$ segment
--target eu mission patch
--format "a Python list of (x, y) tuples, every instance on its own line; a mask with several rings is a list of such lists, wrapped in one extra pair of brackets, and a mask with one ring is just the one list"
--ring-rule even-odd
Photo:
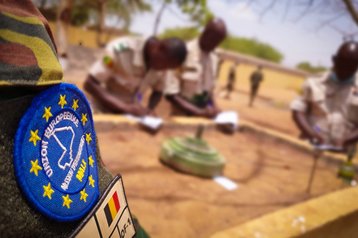
[(14, 148), (14, 159), (15, 175), (20, 188), (27, 199), (37, 210), (48, 217), (58, 221), (72, 221), (80, 219), (88, 213), (98, 200), (99, 196), (98, 173), (96, 158), (96, 137), (90, 107), (83, 93), (73, 85), (67, 84), (59, 84), (44, 91), (34, 98), (31, 105), (22, 117), (16, 134)]

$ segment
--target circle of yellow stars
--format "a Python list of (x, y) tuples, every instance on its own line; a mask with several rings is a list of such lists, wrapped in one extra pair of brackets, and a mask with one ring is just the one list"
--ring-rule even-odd
[(92, 140), (91, 135), (91, 134), (92, 133), (86, 133), (86, 140), (89, 145)]
[(87, 113), (85, 113), (83, 114), (82, 112), (82, 116), (81, 121), (84, 127), (86, 123), (88, 121), (87, 117)]
[[(52, 195), (56, 192), (52, 189), (51, 184), (51, 183), (46, 184), (48, 185), (43, 185), (43, 197), (52, 200)], [(71, 208), (71, 204), (73, 201), (68, 193), (67, 195), (63, 196), (62, 195), (63, 202), (62, 206), (65, 207), (67, 207), (69, 209)], [(42, 169), (41, 167), (37, 165), (38, 161), (39, 160), (34, 160), (36, 161), (31, 161), (32, 166), (33, 166), (30, 171), (31, 172), (33, 172), (37, 177), (37, 171)], [(80, 201), (87, 202), (88, 193), (87, 193), (85, 187), (84, 189), (80, 191)], [(94, 180), (92, 175), (90, 175), (89, 178), (89, 185), (94, 188), (95, 184), (95, 180)], [(37, 169), (35, 169), (33, 171), (33, 167)]]
[(36, 161), (31, 161), (31, 166), (30, 173), (34, 173), (37, 177), (38, 175), (38, 171), (41, 170), (42, 170), (42, 168), (38, 163), (38, 159), (34, 160)]
[(51, 107), (44, 107), (44, 113), (42, 117), (43, 118), (47, 119), (46, 120), (47, 123), (49, 119), (49, 118), (53, 116), (51, 112)]
[(51, 188), (51, 184), (49, 182), (47, 186), (43, 185), (44, 193), (43, 192), (43, 197), (47, 197), (51, 200), (52, 199), (52, 195), (54, 192), (55, 191)]
[[(38, 129), (34, 130), (30, 130), (30, 135), (29, 142), (32, 142), (34, 146), (36, 146), (38, 141), (42, 140), (41, 139), (38, 134), (39, 133)], [(53, 115), (51, 111), (51, 106), (47, 107), (44, 107), (44, 112), (42, 116), (42, 118), (44, 118), (47, 123), (52, 116), (53, 118)], [(64, 95), (60, 94), (58, 104), (61, 106), (62, 110), (66, 104), (67, 106), (66, 95)], [(81, 116), (81, 121), (83, 126), (85, 126), (88, 121), (88, 117), (87, 113), (82, 113)], [(72, 108), (75, 112), (79, 107), (79, 99), (73, 99), (72, 104)], [(86, 139), (88, 145), (92, 140), (91, 133), (86, 133)]]
[(66, 196), (62, 196), (63, 200), (63, 205), (61, 206), (66, 206), (69, 210), (70, 208), (70, 204), (73, 202), (70, 198), (68, 193)]
[(66, 95), (60, 95), (60, 99), (59, 100), (58, 105), (60, 105), (63, 110), (64, 107), (67, 103), (66, 99)]
[(81, 198), (80, 196), (80, 200), (84, 200), (82, 201), (86, 202), (86, 200), (88, 196), (88, 195), (85, 190), (84, 188), (81, 192), (80, 190)]
[(93, 187), (94, 187), (95, 181), (92, 176), (91, 174), (89, 177), (89, 185)]
[(73, 99), (73, 102), (72, 107), (75, 112), (78, 108), (79, 108), (78, 103), (79, 100), (77, 99)]
[(88, 159), (89, 163), (90, 166), (93, 167), (94, 161), (92, 155), (90, 155)]
[(32, 131), (31, 129), (30, 131), (30, 137), (29, 142), (32, 142), (34, 145), (35, 146), (37, 145), (37, 141), (41, 140), (41, 139), (38, 134), (38, 130)]
[[(36, 176), (38, 176), (38, 172), (43, 169), (39, 164), (38, 159), (29, 161), (31, 164), (30, 173), (32, 173)], [(51, 183), (46, 184), (48, 185), (43, 185), (43, 197), (52, 200), (52, 195), (56, 192), (51, 188)], [(40, 130), (36, 129), (37, 130), (30, 130), (30, 135), (29, 142), (32, 142), (35, 147), (38, 141), (42, 140), (41, 139), (38, 134)], [(62, 196), (63, 202), (62, 206), (71, 209), (71, 203), (74, 201), (71, 199), (69, 194), (65, 195), (67, 196)], [(47, 107), (44, 107), (44, 114), (41, 116), (48, 122), (53, 115), (51, 111), (51, 106)], [(60, 95), (58, 104), (63, 109), (66, 104), (67, 106), (66, 95)], [(89, 196), (85, 189), (80, 191), (80, 200), (87, 203), (87, 197)], [(73, 99), (72, 108), (75, 112), (79, 107), (78, 102), (80, 101), (77, 99)], [(82, 113), (81, 121), (84, 127), (88, 121), (87, 117), (87, 113)], [(93, 178), (91, 174), (89, 177), (89, 185), (94, 188), (95, 184), (95, 180)], [(91, 133), (86, 133), (86, 140), (88, 144), (92, 141)], [(90, 167), (93, 167), (94, 161), (92, 155), (88, 157)]]
[[(43, 197), (52, 200), (52, 195), (56, 192), (52, 189), (51, 184), (51, 183), (46, 184), (48, 185), (43, 185)], [(62, 196), (63, 202), (62, 206), (65, 207), (67, 207), (69, 210), (71, 207), (71, 203), (73, 203), (73, 201), (71, 198), (69, 194)], [(88, 193), (87, 193), (85, 187), (84, 189), (80, 191), (80, 201), (87, 202)], [(36, 161), (31, 161), (31, 165), (32, 163), (33, 167), (38, 168), (33, 171), (32, 171), (33, 169), (31, 168), (30, 172), (33, 172), (34, 172), (37, 177), (37, 171), (42, 169), (41, 167), (37, 165), (38, 161), (39, 160), (34, 160)], [(89, 177), (89, 185), (93, 187), (94, 187), (95, 181), (92, 176), (91, 174)]]

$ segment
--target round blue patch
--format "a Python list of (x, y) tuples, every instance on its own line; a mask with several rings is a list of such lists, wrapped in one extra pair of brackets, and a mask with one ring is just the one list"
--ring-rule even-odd
[(96, 158), (96, 137), (90, 107), (83, 93), (73, 85), (67, 84), (59, 84), (46, 90), (34, 98), (32, 103), (20, 121), (15, 140), (14, 157), (15, 174), (19, 185), (25, 196), (35, 208), (48, 217), (58, 221), (72, 221), (82, 218), (96, 203), (99, 197), (98, 172)]

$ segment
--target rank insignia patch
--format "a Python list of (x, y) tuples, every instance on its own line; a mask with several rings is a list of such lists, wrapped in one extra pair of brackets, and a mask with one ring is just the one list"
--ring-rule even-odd
[(96, 203), (99, 197), (98, 172), (96, 158), (96, 137), (90, 107), (84, 95), (75, 86), (68, 84), (61, 84), (52, 87), (35, 97), (31, 105), (20, 121), (15, 140), (14, 157), (15, 174), (19, 185), (23, 193), (30, 203), (39, 211), (48, 217), (58, 221), (71, 221), (79, 219), (86, 215)]

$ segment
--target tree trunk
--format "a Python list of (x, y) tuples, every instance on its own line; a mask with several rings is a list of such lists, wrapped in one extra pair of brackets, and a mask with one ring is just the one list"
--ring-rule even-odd
[(47, 0), (42, 0), (40, 4), (40, 9), (44, 9), (45, 6), (47, 2)]
[(165, 0), (163, 0), (163, 3), (158, 13), (156, 18), (154, 27), (153, 34), (155, 36), (157, 35), (160, 22), (164, 11), (166, 6), (167, 6), (167, 2), (166, 4)]
[(358, 13), (354, 7), (354, 5), (352, 1), (353, 0), (342, 0), (346, 7), (348, 12), (353, 20), (358, 27)]
[(59, 55), (65, 57), (67, 56), (68, 40), (67, 33), (68, 27), (70, 23), (71, 17), (71, 13), (73, 5), (73, 0), (64, 0), (66, 1), (61, 1), (60, 4), (57, 15), (56, 28), (56, 36), (58, 51)]
[(97, 31), (97, 35), (96, 40), (98, 48), (99, 47), (104, 47), (105, 44), (102, 41), (102, 36), (105, 26), (106, 8), (106, 0), (98, 0), (98, 1), (99, 19)]

